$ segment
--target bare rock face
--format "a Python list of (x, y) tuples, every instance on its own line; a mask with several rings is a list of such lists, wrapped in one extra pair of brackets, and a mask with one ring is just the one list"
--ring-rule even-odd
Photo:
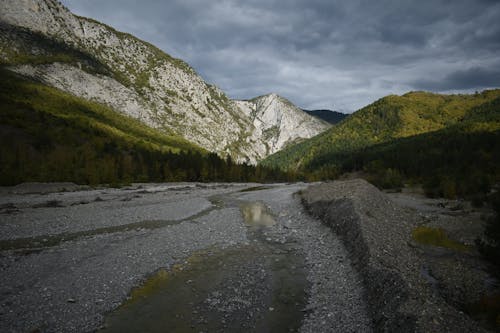
[(248, 101), (236, 101), (237, 104), (251, 120), (257, 135), (262, 138), (266, 145), (266, 152), (265, 156), (272, 154), (282, 149), (286, 146), (298, 140), (312, 137), (322, 132), (330, 126), (327, 123), (310, 116), (287, 100), (273, 93), (268, 95), (260, 96)]
[(319, 122), (276, 95), (264, 96), (248, 102), (232, 101), (216, 87), (207, 83), (185, 62), (171, 57), (152, 45), (93, 20), (74, 15), (56, 0), (0, 0), (0, 62), (8, 65), (11, 70), (49, 85), (81, 97), (105, 104), (120, 112), (138, 119), (151, 126), (183, 137), (207, 149), (224, 155), (228, 154), (240, 162), (254, 163), (299, 138), (307, 138), (320, 133), (328, 128), (328, 124)]

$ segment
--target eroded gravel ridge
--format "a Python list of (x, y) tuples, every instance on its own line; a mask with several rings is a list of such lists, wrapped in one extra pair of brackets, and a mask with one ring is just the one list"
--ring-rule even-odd
[(421, 222), (417, 214), (402, 208), (390, 200), (387, 196), (365, 181), (357, 179), (348, 181), (339, 181), (311, 186), (302, 193), (303, 202), (311, 213), (322, 220), (341, 236), (348, 250), (354, 266), (363, 278), (367, 300), (375, 331), (434, 332), (479, 332), (484, 331), (466, 315), (449, 304), (439, 295), (432, 277), (425, 275), (425, 262), (418, 253), (418, 249), (411, 246), (411, 229)]

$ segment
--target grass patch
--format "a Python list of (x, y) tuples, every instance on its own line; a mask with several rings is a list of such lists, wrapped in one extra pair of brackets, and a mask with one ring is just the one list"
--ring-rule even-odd
[(469, 251), (470, 247), (459, 242), (449, 239), (445, 232), (442, 228), (435, 228), (423, 226), (419, 226), (412, 231), (412, 236), (415, 241), (421, 244), (442, 247), (459, 251)]

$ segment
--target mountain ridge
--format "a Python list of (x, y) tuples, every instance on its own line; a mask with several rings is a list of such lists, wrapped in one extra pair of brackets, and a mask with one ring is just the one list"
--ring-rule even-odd
[[(153, 127), (171, 134), (179, 135), (200, 146), (223, 156), (230, 155), (239, 162), (255, 163), (281, 146), (270, 146), (260, 136), (261, 131), (253, 125), (254, 120), (245, 116), (236, 102), (231, 100), (216, 86), (206, 83), (188, 64), (165, 53), (153, 45), (94, 20), (74, 15), (56, 0), (24, 0), (20, 1), (3, 0), (0, 18), (2, 33), (0, 37), (0, 58), (3, 65), (15, 72), (83, 98), (89, 99), (106, 105), (122, 113), (132, 116)], [(311, 116), (301, 127), (307, 127), (309, 121), (314, 129), (295, 131), (298, 137), (310, 137), (328, 128), (326, 124), (318, 123)], [(279, 142), (280, 133), (270, 133), (274, 141)], [(289, 129), (280, 127), (280, 131)]]
[(262, 161), (263, 165), (295, 170), (304, 169), (315, 159), (319, 159), (323, 156), (333, 155), (337, 153), (345, 153), (373, 145), (390, 141), (394, 139), (402, 138), (439, 130), (458, 123), (467, 116), (471, 109), (490, 102), (500, 97), (500, 89), (495, 90), (486, 90), (479, 94), (467, 95), (446, 95), (424, 92), (410, 92), (401, 96), (393, 95), (386, 96), (363, 108), (353, 113), (344, 121), (335, 125), (330, 129), (310, 139), (276, 153)]
[(263, 167), (258, 167), (234, 163), (229, 156), (224, 159), (178, 136), (167, 135), (163, 132), (148, 126), (134, 118), (117, 112), (106, 106), (68, 93), (27, 78), (0, 67), (0, 106), (0, 185), (13, 185), (25, 182), (74, 182), (80, 184), (107, 184), (112, 186), (127, 184), (131, 182), (227, 181), (234, 182), (256, 182), (293, 180), (293, 175)]

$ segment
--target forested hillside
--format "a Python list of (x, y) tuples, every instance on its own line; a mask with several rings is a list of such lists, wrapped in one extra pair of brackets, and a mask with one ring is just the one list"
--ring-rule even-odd
[(0, 82), (0, 139), (0, 185), (10, 185), (25, 181), (73, 181), (79, 183), (110, 183), (114, 184), (135, 181), (258, 181), (284, 179), (284, 173), (260, 167), (256, 168), (245, 165), (237, 165), (229, 159), (225, 160), (177, 136), (169, 136), (144, 124), (133, 118), (120, 114), (101, 104), (85, 100), (16, 75), (7, 70), (0, 69), (2, 78)]
[(345, 172), (362, 170), (369, 174), (373, 182), (383, 187), (398, 187), (403, 180), (423, 183), (429, 194), (451, 197), (483, 193), (487, 193), (492, 185), (500, 181), (500, 90), (492, 90), (473, 95), (442, 95), (419, 92), (415, 92), (400, 96), (388, 96), (360, 110), (332, 129), (311, 139), (271, 156), (264, 161), (263, 165), (306, 172), (313, 179), (323, 179), (334, 178)]

